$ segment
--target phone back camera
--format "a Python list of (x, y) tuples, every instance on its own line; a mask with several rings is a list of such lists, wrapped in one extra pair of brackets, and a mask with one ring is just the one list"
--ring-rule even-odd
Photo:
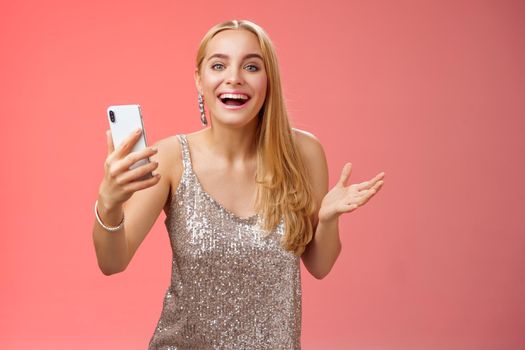
[(110, 110), (109, 113), (110, 120), (113, 124), (115, 121), (115, 116), (114, 111)]

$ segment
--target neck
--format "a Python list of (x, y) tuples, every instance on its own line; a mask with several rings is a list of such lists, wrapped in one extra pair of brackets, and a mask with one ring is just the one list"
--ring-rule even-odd
[(214, 155), (230, 163), (239, 162), (252, 162), (256, 154), (256, 138), (257, 120), (253, 120), (255, 122), (239, 128), (233, 128), (222, 125), (216, 125), (209, 128), (204, 137), (209, 148)]

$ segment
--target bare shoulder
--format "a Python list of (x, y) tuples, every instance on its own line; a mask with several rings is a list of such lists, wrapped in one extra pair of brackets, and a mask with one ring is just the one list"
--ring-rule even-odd
[(325, 155), (321, 142), (311, 133), (297, 129), (292, 129), (294, 140), (304, 164), (312, 191), (313, 200), (315, 204), (315, 210), (312, 222), (314, 229), (317, 225), (317, 214), (321, 205), (322, 200), (328, 191), (328, 169)]
[(309, 132), (293, 128), (293, 133), (296, 145), (306, 168), (314, 194), (315, 199), (318, 204), (327, 192), (328, 186), (328, 168), (325, 153), (322, 145), (318, 138)]
[(158, 153), (151, 158), (151, 159), (159, 162), (159, 167), (161, 166), (160, 162), (168, 164), (172, 166), (181, 161), (182, 159), (181, 150), (181, 146), (177, 136), (172, 136), (165, 138), (158, 141), (151, 147), (158, 148)]
[(182, 171), (183, 167), (182, 162), (182, 152), (179, 140), (177, 136), (172, 136), (165, 138), (158, 141), (151, 147), (158, 148), (158, 153), (151, 157), (150, 160), (158, 162), (158, 167), (156, 171), (165, 181), (169, 181), (169, 184), (172, 190), (176, 189), (182, 175)]
[(317, 140), (317, 138), (310, 132), (296, 128), (292, 128), (293, 133), (295, 137), (307, 139), (313, 139)]
[(317, 137), (311, 133), (300, 129), (292, 128), (295, 143), (308, 169), (314, 167), (324, 164), (318, 164), (321, 163), (325, 163), (326, 161), (325, 155), (323, 147), (321, 143)]

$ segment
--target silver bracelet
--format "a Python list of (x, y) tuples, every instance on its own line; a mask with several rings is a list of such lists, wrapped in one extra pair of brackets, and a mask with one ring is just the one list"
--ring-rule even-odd
[(124, 214), (122, 220), (118, 226), (112, 227), (106, 226), (101, 220), (99, 216), (97, 208), (98, 204), (98, 199), (95, 204), (95, 208), (94, 209), (96, 218), (99, 224), (106, 230), (110, 232), (114, 232), (118, 231), (122, 229), (124, 225)]

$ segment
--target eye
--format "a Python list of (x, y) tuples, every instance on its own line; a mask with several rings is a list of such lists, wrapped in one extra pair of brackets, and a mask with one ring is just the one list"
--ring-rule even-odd
[(216, 63), (214, 64), (210, 67), (214, 70), (222, 70), (224, 69), (224, 65), (220, 63)]
[(247, 65), (246, 64), (245, 68), (247, 71), (254, 72), (259, 70), (258, 66), (251, 64)]

